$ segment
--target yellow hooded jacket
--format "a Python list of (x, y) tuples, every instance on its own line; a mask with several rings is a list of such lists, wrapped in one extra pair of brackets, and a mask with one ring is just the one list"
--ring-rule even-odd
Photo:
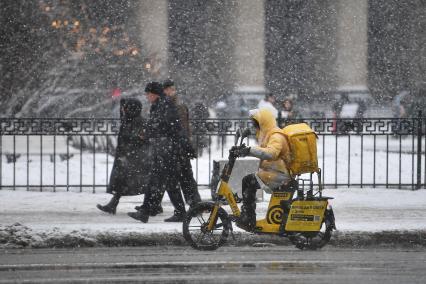
[(277, 126), (276, 121), (272, 113), (266, 109), (258, 109), (251, 116), (251, 118), (256, 120), (260, 127), (256, 134), (259, 146), (251, 147), (250, 151), (250, 155), (261, 159), (257, 175), (266, 185), (272, 189), (279, 187), (290, 179), (290, 175), (286, 165), (290, 160), (290, 149), (286, 137), (282, 134), (281, 129)]

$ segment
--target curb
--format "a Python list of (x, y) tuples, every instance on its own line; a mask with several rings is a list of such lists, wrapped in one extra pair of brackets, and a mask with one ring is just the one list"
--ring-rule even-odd
[[(65, 233), (58, 231), (51, 233), (35, 233), (29, 228), (18, 223), (5, 227), (0, 227), (0, 249), (27, 248), (67, 248), (100, 247), (139, 246), (189, 246), (184, 239), (181, 232), (143, 233), (138, 233), (134, 232), (126, 233), (91, 233), (79, 231), (74, 231), (69, 233)], [(337, 231), (333, 232), (332, 238), (327, 246), (347, 248), (358, 248), (370, 246), (393, 247), (399, 246), (406, 247), (426, 247), (426, 230), (422, 231), (393, 231), (371, 232), (341, 232)], [(225, 246), (267, 246), (280, 245), (293, 246), (287, 238), (282, 238), (277, 236), (263, 235), (258, 235), (242, 232), (234, 233), (235, 241), (230, 235)]]

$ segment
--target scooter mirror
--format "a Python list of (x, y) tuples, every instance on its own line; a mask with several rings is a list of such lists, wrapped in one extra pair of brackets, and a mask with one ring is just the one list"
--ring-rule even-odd
[(243, 139), (249, 136), (250, 134), (251, 136), (251, 132), (250, 128), (246, 128), (242, 130), (242, 135), (241, 133), (242, 139)]
[(249, 128), (244, 128), (246, 129), (241, 130), (241, 136), (240, 147), (243, 143), (243, 140), (251, 134), (251, 132)]
[(235, 147), (238, 143), (238, 141), (241, 136), (242, 132), (241, 133), (241, 128), (238, 128), (235, 134), (235, 138), (234, 143)]

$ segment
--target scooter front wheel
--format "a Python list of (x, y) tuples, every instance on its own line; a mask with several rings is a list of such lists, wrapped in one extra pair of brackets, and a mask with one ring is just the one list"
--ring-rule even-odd
[(226, 211), (222, 208), (219, 208), (215, 222), (212, 230), (208, 230), (209, 219), (215, 205), (210, 202), (201, 202), (189, 210), (183, 223), (183, 235), (185, 239), (193, 248), (201, 250), (214, 250), (225, 243), (229, 234), (230, 226), (228, 215)]

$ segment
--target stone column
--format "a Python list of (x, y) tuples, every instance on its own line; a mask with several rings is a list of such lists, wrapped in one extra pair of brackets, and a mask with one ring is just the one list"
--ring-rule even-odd
[(168, 0), (144, 0), (142, 1), (138, 1), (138, 21), (140, 28), (142, 45), (149, 60), (144, 67), (149, 70), (154, 79), (161, 79), (168, 75)]
[(418, 1), (412, 9), (415, 9), (409, 14), (413, 15), (411, 19), (411, 30), (409, 31), (410, 35), (411, 41), (410, 45), (412, 49), (412, 54), (410, 62), (409, 60), (409, 65), (412, 70), (413, 77), (414, 78), (410, 79), (414, 81), (414, 85), (416, 89), (420, 89), (424, 97), (426, 94), (426, 11), (426, 2), (422, 1)]
[(264, 44), (265, 40), (264, 31), (265, 18), (264, 5), (264, 0), (234, 0), (235, 9), (234, 16), (233, 32), (234, 36), (232, 36), (234, 45), (233, 66), (235, 77), (235, 87), (237, 89), (264, 90), (264, 71), (265, 67), (264, 50)]
[(356, 89), (363, 90), (367, 89), (368, 66), (367, 65), (368, 41), (367, 29), (368, 27), (368, 0), (337, 0), (337, 69), (337, 87), (340, 89)]

